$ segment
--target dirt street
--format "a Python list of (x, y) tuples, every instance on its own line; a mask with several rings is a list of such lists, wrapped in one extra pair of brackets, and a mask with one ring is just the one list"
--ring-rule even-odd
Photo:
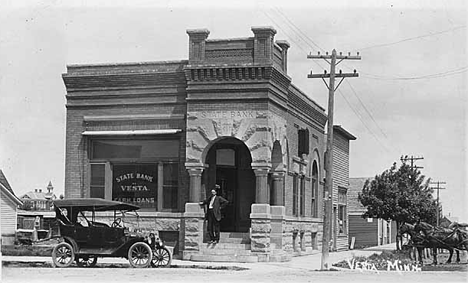
[(114, 283), (125, 282), (243, 282), (378, 282), (466, 282), (468, 278), (466, 272), (407, 272), (403, 273), (393, 272), (378, 272), (340, 271), (321, 272), (288, 266), (257, 264), (246, 270), (229, 270), (198, 268), (161, 268), (133, 269), (128, 267), (116, 266), (112, 268), (102, 267), (84, 269), (75, 267), (69, 268), (57, 269), (46, 267), (2, 267), (2, 282), (9, 283), (26, 282), (110, 282)]

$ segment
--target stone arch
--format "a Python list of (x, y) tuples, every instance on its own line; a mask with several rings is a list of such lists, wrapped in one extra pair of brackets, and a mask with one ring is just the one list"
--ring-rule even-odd
[(317, 148), (316, 147), (313, 151), (313, 153), (311, 156), (309, 164), (310, 164), (309, 169), (309, 176), (312, 176), (312, 172), (313, 168), (312, 164), (315, 162), (317, 163), (317, 168), (319, 177), (321, 174), (322, 176), (321, 171), (321, 160), (319, 152)]

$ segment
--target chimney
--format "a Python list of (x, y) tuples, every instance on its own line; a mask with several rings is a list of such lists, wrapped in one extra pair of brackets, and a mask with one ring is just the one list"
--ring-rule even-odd
[(39, 189), (39, 193), (43, 192), (42, 191), (42, 189)]
[(198, 64), (202, 63), (205, 59), (205, 48), (206, 40), (210, 32), (206, 29), (190, 29), (186, 31), (189, 36), (189, 64)]
[(285, 40), (277, 40), (276, 43), (281, 47), (282, 51), (282, 66), (284, 73), (287, 73), (287, 53), (290, 46), (289, 42)]
[(35, 190), (36, 194), (38, 191), (38, 189), (36, 187)]
[(272, 63), (273, 59), (273, 49), (274, 35), (276, 34), (276, 30), (272, 27), (252, 27), (251, 29), (254, 34), (254, 63)]

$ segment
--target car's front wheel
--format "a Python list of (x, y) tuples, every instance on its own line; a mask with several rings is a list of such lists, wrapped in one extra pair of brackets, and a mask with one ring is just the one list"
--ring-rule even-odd
[(132, 245), (128, 251), (128, 259), (131, 266), (135, 268), (142, 268), (147, 267), (151, 264), (152, 258), (152, 251), (149, 245), (143, 242), (137, 242)]
[(73, 249), (73, 248), (69, 243), (63, 242), (55, 246), (52, 252), (52, 256), (53, 266), (56, 267), (67, 267), (71, 265), (73, 263), (75, 256)]
[(155, 249), (153, 253), (153, 258), (151, 264), (154, 267), (170, 266), (172, 260), (172, 256), (170, 250), (165, 247), (159, 247)]

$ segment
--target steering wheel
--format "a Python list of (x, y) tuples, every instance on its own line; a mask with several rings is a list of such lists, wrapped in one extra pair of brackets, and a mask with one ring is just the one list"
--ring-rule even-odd
[(120, 222), (121, 224), (122, 219), (120, 218), (116, 218), (112, 224), (111, 227), (121, 227)]

